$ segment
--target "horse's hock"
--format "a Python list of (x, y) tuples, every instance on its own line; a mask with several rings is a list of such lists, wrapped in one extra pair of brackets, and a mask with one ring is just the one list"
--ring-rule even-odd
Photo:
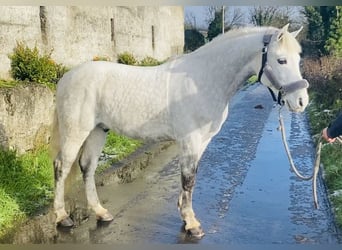
[(6, 149), (11, 149), (15, 150), (19, 153), (24, 153), (25, 151), (33, 149), (38, 146), (48, 142), (50, 135), (50, 128), (53, 120), (54, 102), (54, 94), (50, 89), (44, 86), (36, 84), (28, 84), (10, 88), (0, 88), (0, 146)]

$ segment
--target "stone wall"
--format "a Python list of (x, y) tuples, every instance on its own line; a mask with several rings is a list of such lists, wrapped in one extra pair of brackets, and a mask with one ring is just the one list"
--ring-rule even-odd
[[(22, 41), (32, 48), (36, 46), (42, 52), (49, 53), (56, 62), (71, 67), (86, 61), (92, 60), (96, 56), (105, 56), (115, 61), (117, 54), (127, 51), (133, 53), (139, 60), (149, 55), (161, 61), (177, 54), (181, 54), (183, 50), (184, 38), (184, 15), (182, 7), (151, 6), (147, 7), (129, 7), (41, 6), (0, 6), (0, 78), (9, 78), (10, 62), (8, 56), (16, 45), (17, 41)], [(50, 135), (50, 127), (52, 123), (54, 108), (54, 95), (48, 88), (38, 85), (29, 85), (13, 88), (0, 88), (0, 146), (11, 149), (16, 149), (19, 154), (32, 149), (38, 145), (48, 142)]]
[(22, 153), (28, 150), (35, 148), (36, 146), (48, 143), (50, 135), (51, 127), (53, 120), (53, 115), (55, 106), (54, 101), (54, 94), (50, 89), (44, 86), (36, 84), (32, 84), (9, 88), (0, 88), (0, 146), (4, 148), (17, 150), (18, 153)]
[(0, 55), (0, 78), (9, 78), (10, 61), (8, 56), (16, 45), (16, 41), (23, 41), (30, 47), (37, 46), (42, 52), (51, 53), (52, 57), (57, 62), (71, 67), (83, 62), (91, 60), (96, 56), (106, 56), (115, 61), (116, 55), (126, 51), (133, 53), (139, 60), (149, 55), (159, 60), (164, 60), (171, 56), (183, 53), (184, 39), (184, 12), (182, 7), (173, 6), (121, 7), (53, 6), (0, 6), (0, 42), (1, 46)]

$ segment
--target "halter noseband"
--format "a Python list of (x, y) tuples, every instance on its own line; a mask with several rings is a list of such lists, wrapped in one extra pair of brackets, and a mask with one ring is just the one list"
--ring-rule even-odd
[(276, 78), (272, 70), (271, 66), (267, 64), (267, 58), (268, 46), (270, 42), (273, 35), (274, 34), (265, 34), (263, 38), (264, 48), (263, 46), (262, 53), (262, 66), (259, 72), (258, 77), (258, 81), (261, 82), (261, 78), (264, 72), (266, 74), (265, 75), (272, 84), (278, 91), (278, 95), (276, 98), (276, 96), (272, 89), (269, 86), (268, 88), (274, 101), (278, 103), (280, 105), (282, 105), (282, 97), (286, 95), (294, 92), (300, 89), (307, 88), (309, 87), (309, 83), (304, 79), (299, 80), (291, 83), (287, 85), (282, 86)]

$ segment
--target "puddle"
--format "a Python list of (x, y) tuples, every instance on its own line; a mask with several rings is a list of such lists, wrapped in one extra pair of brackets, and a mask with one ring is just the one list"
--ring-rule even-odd
[[(87, 210), (83, 192), (79, 192), (76, 198), (71, 199), (70, 205), (75, 212), (74, 216), (78, 222), (78, 226), (67, 232), (59, 231), (54, 228), (54, 216), (50, 213), (35, 219), (21, 229), (15, 237), (14, 243), (150, 243), (246, 244), (270, 244), (275, 243), (284, 244), (339, 243), (339, 238), (321, 180), (318, 186), (320, 209), (314, 210), (311, 192), (311, 182), (299, 181), (291, 171), (281, 140), (280, 132), (276, 130), (278, 126), (278, 111), (270, 105), (271, 99), (266, 88), (259, 86), (252, 86), (246, 91), (240, 91), (233, 99), (228, 120), (223, 126), (221, 131), (212, 141), (204, 154), (199, 167), (193, 202), (194, 209), (207, 235), (200, 241), (190, 241), (182, 230), (182, 223), (177, 210), (177, 200), (180, 189), (180, 174), (177, 157), (179, 150), (176, 144), (152, 159), (150, 166), (133, 182), (125, 184), (113, 184), (107, 183), (97, 188), (100, 198), (116, 219), (110, 224), (97, 224), (93, 213)], [(290, 147), (295, 161), (304, 173), (310, 174), (314, 158), (314, 149), (309, 135), (305, 116), (283, 113)]]

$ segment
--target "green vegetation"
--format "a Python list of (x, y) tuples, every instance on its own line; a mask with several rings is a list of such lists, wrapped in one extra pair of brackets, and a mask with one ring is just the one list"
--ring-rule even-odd
[(319, 56), (329, 55), (342, 56), (342, 18), (341, 14), (342, 6), (305, 6), (303, 13), (306, 18), (308, 23), (307, 27), (308, 27), (307, 37), (304, 45), (304, 51), (307, 50), (307, 54), (315, 54)]
[(20, 83), (18, 81), (6, 80), (1, 80), (0, 78), (0, 88), (11, 88), (16, 86)]
[(132, 139), (121, 135), (115, 134), (114, 132), (110, 131), (107, 136), (105, 145), (102, 152), (110, 156), (110, 160), (109, 158), (105, 163), (101, 164), (99, 164), (99, 166), (96, 171), (99, 173), (103, 171), (114, 163), (119, 161), (123, 159), (135, 151), (138, 147), (142, 145), (142, 141)]
[[(310, 94), (311, 102), (308, 108), (309, 116), (312, 132), (315, 138), (319, 138), (322, 130), (325, 127), (336, 118), (337, 114), (342, 110), (342, 93), (341, 89), (342, 75), (342, 58), (326, 57), (318, 59), (308, 59), (304, 61), (304, 77), (308, 79), (310, 83)], [(323, 163), (325, 175), (325, 180), (330, 194), (332, 194), (340, 192), (340, 194), (330, 196), (335, 209), (336, 219), (338, 225), (342, 228), (342, 196), (341, 192), (342, 188), (342, 144), (338, 142), (331, 144), (323, 144), (321, 155), (321, 162)]]
[(197, 49), (205, 44), (205, 38), (199, 31), (194, 28), (190, 27), (190, 28), (185, 29), (185, 35), (184, 33), (185, 41), (184, 50), (185, 52), (189, 52), (193, 51)]
[(37, 46), (32, 49), (27, 46), (22, 42), (18, 42), (12, 53), (9, 57), (11, 61), (11, 71), (12, 77), (16, 80), (23, 81), (34, 82), (50, 86), (58, 81), (68, 69), (64, 66), (60, 64), (56, 64), (51, 58), (51, 54), (40, 55)]
[(222, 9), (218, 9), (215, 11), (214, 18), (209, 24), (208, 29), (208, 34), (207, 36), (209, 41), (210, 41), (217, 36), (222, 33)]
[(95, 56), (94, 58), (93, 56), (93, 61), (110, 61), (110, 58), (107, 56)]
[(257, 82), (258, 82), (258, 76), (256, 75), (252, 75), (248, 80), (247, 78), (247, 82), (246, 80), (247, 84), (253, 84)]
[(291, 7), (285, 6), (287, 7), (271, 6), (254, 6), (254, 7), (250, 12), (250, 20), (254, 25), (259, 26), (269, 26), (278, 27), (280, 28), (289, 23), (293, 26), (296, 20), (292, 20), (293, 17), (291, 12), (293, 11)]
[[(48, 146), (46, 145), (38, 149), (20, 156), (14, 151), (10, 151), (0, 150), (0, 206), (0, 239), (13, 229), (15, 225), (33, 215), (45, 207), (51, 204), (53, 197), (53, 193), (54, 183), (52, 161), (49, 154)], [(101, 171), (113, 163), (126, 157), (137, 149), (142, 142), (109, 132), (103, 152), (112, 155), (117, 156), (99, 168)]]
[[(0, 239), (13, 230), (15, 226), (51, 204), (53, 196), (54, 183), (52, 161), (49, 154), (48, 145), (43, 145), (36, 149), (19, 156), (15, 151), (0, 149)], [(13, 88), (20, 85), (29, 84), (33, 82), (45, 85), (55, 90), (57, 82), (68, 69), (61, 64), (57, 64), (51, 59), (50, 55), (40, 55), (37, 47), (30, 49), (22, 43), (18, 43), (9, 57), (11, 60), (11, 74), (15, 80), (0, 80), (0, 87), (5, 88)], [(103, 169), (109, 166), (116, 161), (121, 160), (137, 149), (141, 144), (141, 142), (109, 132), (103, 151), (106, 154), (114, 155), (116, 156), (108, 162), (99, 168)], [(141, 63), (145, 65), (156, 65), (160, 62), (150, 57), (146, 57)], [(123, 57), (126, 62), (132, 62), (132, 58), (127, 55)], [(108, 57), (94, 57), (94, 60), (108, 60)]]
[(134, 54), (132, 54), (128, 52), (124, 52), (124, 53), (118, 55), (118, 57), (117, 62), (122, 64), (131, 65), (136, 65), (137, 63), (137, 61), (133, 55)]
[[(36, 84), (38, 83), (33, 83), (28, 81), (10, 80), (6, 80), (0, 79), (0, 88), (13, 88), (21, 86), (24, 86)], [(56, 90), (57, 85), (53, 83), (45, 83), (47, 84), (43, 84), (51, 90), (54, 91)]]
[[(305, 6), (303, 13), (308, 21), (307, 30), (307, 35), (303, 43), (304, 54), (312, 57), (305, 60), (303, 65), (304, 77), (308, 79), (310, 83), (310, 97), (311, 101), (308, 110), (312, 132), (315, 138), (320, 138), (322, 129), (335, 119), (338, 113), (342, 111), (342, 91), (341, 87), (342, 77), (342, 31), (341, 27), (342, 23), (341, 10), (341, 6)], [(323, 163), (325, 175), (324, 177), (329, 191), (331, 200), (335, 211), (337, 224), (342, 228), (342, 196), (341, 192), (342, 188), (342, 144), (337, 142), (332, 144), (324, 144), (321, 154), (321, 162)], [(324, 55), (330, 55), (328, 58)]]
[(129, 65), (144, 66), (155, 66), (159, 65), (163, 63), (152, 57), (148, 56), (144, 58), (139, 62), (134, 56), (134, 55), (128, 52), (124, 52), (124, 53), (118, 55), (118, 57), (117, 62), (123, 64)]
[(154, 58), (149, 56), (148, 56), (144, 58), (140, 61), (139, 66), (156, 66), (161, 64), (163, 63)]
[(116, 160), (121, 160), (126, 156), (131, 153), (135, 151), (137, 147), (141, 146), (141, 142), (137, 140), (127, 138), (127, 137), (120, 135), (115, 134), (115, 133), (110, 131), (107, 136), (106, 143), (103, 149), (103, 153), (110, 155), (116, 155)]
[(26, 80), (30, 81), (44, 84), (55, 81), (57, 77), (55, 62), (51, 60), (50, 55), (46, 55), (40, 56), (37, 46), (33, 48), (35, 49), (31, 49), (23, 43), (17, 43), (17, 45), (14, 49), (13, 53), (9, 57), (11, 60), (11, 73), (14, 79), (23, 81)]
[(28, 216), (32, 215), (50, 203), (53, 195), (53, 176), (52, 163), (50, 159), (47, 147), (45, 146), (34, 151), (18, 157), (15, 151), (10, 151), (0, 150), (0, 201), (0, 238), (5, 235), (8, 231), (14, 227), (14, 223), (23, 220)]

